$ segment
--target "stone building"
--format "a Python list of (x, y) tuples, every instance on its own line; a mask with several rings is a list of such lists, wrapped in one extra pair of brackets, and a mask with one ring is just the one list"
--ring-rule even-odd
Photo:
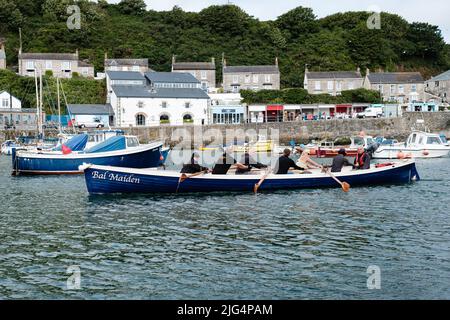
[(424, 101), (425, 99), (425, 88), (423, 76), (418, 72), (402, 72), (390, 73), (386, 72), (372, 73), (368, 70), (364, 82), (364, 88), (379, 91), (384, 101), (392, 102), (400, 104), (407, 104), (415, 102)]
[(364, 79), (362, 76), (359, 68), (355, 71), (341, 71), (319, 72), (310, 72), (307, 67), (305, 70), (304, 87), (310, 94), (329, 94), (333, 96), (340, 95), (342, 91), (363, 88)]
[(439, 102), (450, 103), (450, 70), (448, 71), (436, 76), (425, 82), (425, 88), (426, 92), (431, 94), (440, 98), (442, 100)]
[(65, 78), (72, 78), (74, 73), (84, 77), (94, 77), (94, 67), (91, 65), (83, 61), (79, 61), (78, 49), (75, 54), (63, 53), (19, 53), (19, 75), (24, 76), (34, 76), (34, 70), (40, 70), (44, 73), (51, 71), (54, 77)]
[(267, 89), (280, 90), (280, 73), (277, 58), (274, 65), (250, 66), (227, 66), (226, 60), (224, 58), (223, 65), (223, 88), (226, 93), (237, 93), (241, 90), (252, 90), (257, 91)]
[(126, 59), (108, 59), (107, 54), (105, 54), (105, 72), (112, 71), (126, 71), (139, 72), (143, 74), (149, 71), (149, 66), (148, 59), (136, 59), (132, 58)]
[(214, 58), (211, 59), (211, 62), (176, 62), (176, 58), (177, 57), (173, 56), (172, 61), (172, 72), (179, 73), (188, 73), (192, 74), (195, 78), (201, 82), (201, 88), (207, 92), (210, 88), (216, 88), (216, 67)]

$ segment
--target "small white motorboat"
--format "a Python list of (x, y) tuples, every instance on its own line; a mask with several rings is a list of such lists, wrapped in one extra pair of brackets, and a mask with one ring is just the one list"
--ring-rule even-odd
[(373, 159), (386, 159), (409, 158), (438, 158), (447, 156), (450, 151), (450, 146), (444, 143), (439, 134), (434, 134), (421, 131), (413, 131), (405, 143), (397, 143), (389, 145), (381, 145), (373, 154)]

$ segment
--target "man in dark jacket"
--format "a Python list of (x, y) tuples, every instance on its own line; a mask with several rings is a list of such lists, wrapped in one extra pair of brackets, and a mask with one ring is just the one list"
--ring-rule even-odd
[(351, 166), (351, 165), (346, 156), (347, 155), (345, 149), (340, 149), (338, 152), (338, 154), (333, 160), (331, 171), (331, 172), (336, 173), (337, 173), (341, 172), (343, 167), (346, 166)]
[(370, 155), (367, 153), (363, 147), (359, 147), (361, 148), (358, 148), (358, 153), (355, 160), (355, 166), (354, 164), (355, 169), (360, 170), (366, 170), (370, 169), (370, 165), (371, 159)]
[(291, 153), (290, 149), (285, 149), (283, 153), (283, 156), (280, 157), (278, 161), (278, 170), (275, 174), (288, 174), (290, 168), (293, 168), (297, 170), (303, 170), (301, 171), (305, 170), (296, 165), (294, 161), (290, 158), (289, 157)]
[(254, 160), (254, 159), (247, 151), (242, 157), (241, 162), (239, 162), (247, 168), (239, 167), (237, 168), (236, 173), (237, 174), (244, 174), (248, 173), (253, 169), (251, 168), (263, 169), (268, 167)]
[(181, 173), (188, 174), (193, 174), (201, 172), (205, 172), (209, 171), (209, 169), (205, 167), (200, 166), (199, 163), (200, 159), (200, 155), (198, 153), (194, 153), (191, 158), (191, 162), (189, 164), (185, 164), (182, 169), (181, 172)]

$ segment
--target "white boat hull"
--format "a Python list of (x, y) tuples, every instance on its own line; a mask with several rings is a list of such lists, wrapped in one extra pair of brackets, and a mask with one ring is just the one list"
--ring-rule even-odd
[(373, 157), (375, 159), (397, 159), (400, 152), (402, 152), (406, 157), (427, 159), (428, 158), (439, 158), (448, 156), (450, 151), (450, 147), (430, 148), (426, 149), (422, 148), (410, 148), (394, 146), (382, 146), (374, 152)]

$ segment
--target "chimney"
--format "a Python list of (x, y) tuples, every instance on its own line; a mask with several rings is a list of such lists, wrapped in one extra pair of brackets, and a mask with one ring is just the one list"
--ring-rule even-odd
[(212, 64), (216, 65), (215, 64), (215, 59), (213, 56), (211, 60)]
[(360, 75), (361, 71), (360, 67), (357, 67), (357, 73), (359, 73)]
[(108, 54), (109, 53), (105, 52), (105, 62), (108, 58)]
[(309, 73), (308, 64), (305, 64), (305, 74), (308, 73)]
[(79, 53), (79, 51), (77, 47), (75, 54), (78, 59)]
[(224, 69), (226, 66), (226, 64), (225, 53), (222, 53), (222, 63)]
[(275, 59), (275, 65), (278, 66), (279, 65), (279, 61), (277, 56)]
[(368, 68), (366, 68), (366, 74), (367, 76), (370, 75), (370, 69)]

